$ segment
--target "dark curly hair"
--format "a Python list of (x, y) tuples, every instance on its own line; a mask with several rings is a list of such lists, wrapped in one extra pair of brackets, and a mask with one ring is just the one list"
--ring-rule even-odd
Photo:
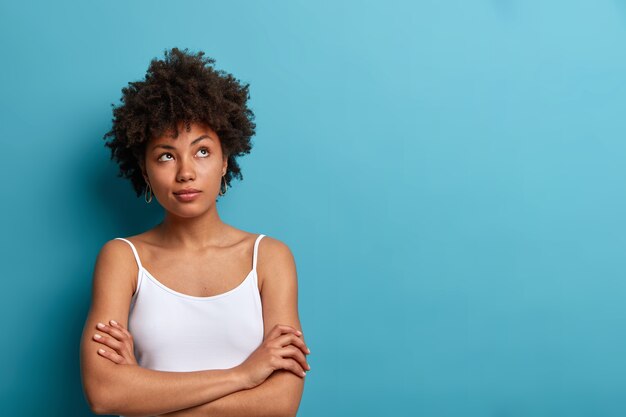
[(113, 109), (112, 129), (102, 139), (113, 138), (104, 145), (111, 149), (111, 159), (115, 159), (120, 168), (118, 177), (129, 178), (138, 197), (143, 194), (146, 186), (141, 167), (144, 162), (145, 149), (149, 140), (172, 131), (174, 138), (178, 137), (178, 125), (183, 122), (188, 132), (192, 123), (204, 123), (219, 135), (223, 154), (229, 158), (225, 181), (228, 186), (233, 177), (242, 180), (241, 170), (235, 158), (251, 152), (251, 138), (255, 132), (254, 114), (247, 106), (249, 84), (242, 84), (230, 74), (213, 68), (215, 61), (200, 51), (195, 54), (174, 47), (170, 51), (165, 50), (165, 60), (152, 59), (143, 81), (131, 82), (122, 91), (121, 105)]

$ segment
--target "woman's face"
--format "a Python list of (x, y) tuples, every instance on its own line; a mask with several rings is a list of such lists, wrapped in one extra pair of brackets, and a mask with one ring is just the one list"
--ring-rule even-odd
[[(190, 131), (186, 131), (183, 124), (179, 124), (179, 136), (175, 139), (167, 133), (160, 137), (154, 138), (146, 145), (145, 164), (143, 172), (144, 177), (151, 187), (154, 196), (166, 211), (181, 217), (194, 217), (203, 213), (214, 204), (220, 189), (223, 174), (227, 171), (227, 158), (223, 155), (219, 138), (215, 132), (206, 125), (191, 123)], [(192, 194), (181, 194), (182, 190), (198, 190)]]

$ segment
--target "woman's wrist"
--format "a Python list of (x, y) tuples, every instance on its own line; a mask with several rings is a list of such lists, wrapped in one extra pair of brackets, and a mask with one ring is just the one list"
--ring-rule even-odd
[(236, 381), (237, 386), (240, 387), (240, 390), (250, 389), (254, 387), (250, 383), (249, 379), (247, 375), (241, 367), (242, 366), (235, 366), (235, 367), (228, 369), (234, 381)]

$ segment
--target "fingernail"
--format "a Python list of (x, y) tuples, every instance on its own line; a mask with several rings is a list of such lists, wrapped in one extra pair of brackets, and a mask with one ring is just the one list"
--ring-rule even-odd
[(99, 339), (102, 337), (98, 334), (96, 334), (95, 333), (94, 338)]
[(310, 354), (311, 353), (310, 349), (307, 348), (307, 352)]
[(104, 349), (99, 349), (98, 352), (100, 353), (104, 353), (105, 352)]
[(102, 323), (98, 323), (97, 326), (99, 328), (103, 328), (106, 326)]
[(297, 331), (298, 336), (299, 335), (302, 335), (302, 332), (301, 331)]
[(111, 320), (110, 323), (114, 325), (115, 325), (119, 324), (114, 320)]

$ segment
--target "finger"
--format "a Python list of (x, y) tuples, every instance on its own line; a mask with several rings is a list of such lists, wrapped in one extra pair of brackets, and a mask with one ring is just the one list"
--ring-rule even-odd
[(107, 359), (108, 359), (117, 364), (119, 364), (123, 363), (124, 359), (123, 357), (113, 352), (106, 350), (102, 349), (98, 349), (98, 354), (99, 354)]
[(302, 332), (298, 329), (294, 327), (289, 325), (284, 325), (278, 324), (277, 323), (276, 328), (280, 329), (282, 333), (288, 332), (292, 332), (300, 336), (302, 335)]
[(296, 336), (292, 334), (286, 334), (275, 339), (279, 346), (283, 347), (291, 344), (301, 349), (303, 353), (307, 354), (311, 353), (302, 338)]
[(306, 373), (300, 365), (295, 360), (291, 359), (284, 359), (278, 363), (280, 365), (282, 369), (285, 369), (292, 372), (296, 375), (301, 377), (305, 377)]
[(290, 326), (286, 325), (284, 325), (276, 324), (268, 336), (270, 338), (275, 338), (283, 334), (288, 333), (293, 333), (297, 334), (298, 330)]
[(122, 329), (125, 327), (119, 323), (118, 322), (114, 320), (110, 320), (109, 322), (112, 326)]
[(97, 327), (100, 331), (105, 332), (109, 334), (115, 338), (119, 340), (125, 340), (127, 336), (126, 335), (126, 334), (117, 329), (107, 325), (98, 322)]
[(292, 333), (300, 336), (303, 334), (299, 330), (291, 326), (286, 325), (276, 324), (272, 330), (268, 335), (268, 338), (272, 339), (286, 333)]
[(114, 320), (110, 320), (110, 322), (111, 326), (117, 329), (126, 335), (126, 337), (131, 338), (132, 338), (132, 336), (128, 330), (122, 325)]
[(287, 358), (289, 357), (297, 361), (302, 368), (306, 370), (310, 370), (310, 366), (307, 361), (304, 355), (300, 349), (292, 345), (289, 345), (281, 349), (280, 354), (282, 357)]
[(122, 354), (123, 352), (124, 343), (120, 342), (113, 338), (106, 336), (98, 334), (95, 334), (93, 338), (97, 342), (109, 347), (115, 350), (118, 354)]
[(114, 328), (129, 336), (130, 334), (130, 333), (123, 325), (119, 323), (114, 320), (110, 320), (109, 324)]

